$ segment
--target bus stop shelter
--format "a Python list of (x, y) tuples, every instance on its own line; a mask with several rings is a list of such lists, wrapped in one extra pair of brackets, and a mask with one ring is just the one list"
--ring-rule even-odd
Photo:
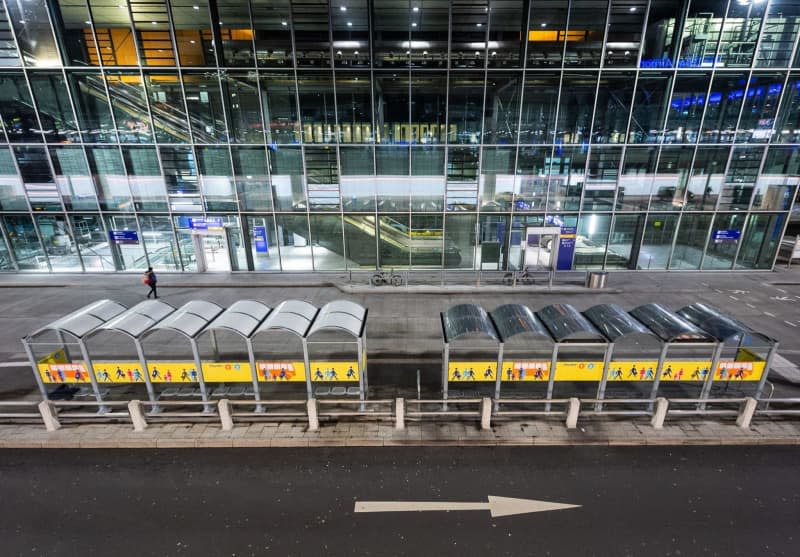
[[(501, 340), (491, 318), (484, 308), (474, 304), (458, 304), (440, 314), (443, 338), (442, 385), (444, 401), (448, 399), (450, 382), (489, 382), (497, 384), (497, 374), (502, 364), (499, 347)], [(458, 357), (451, 360), (453, 350)]]
[[(600, 383), (597, 394), (597, 399), (604, 400), (609, 380), (614, 384), (619, 383), (626, 393), (640, 393), (644, 388), (646, 395), (640, 398), (647, 399), (651, 397), (653, 383), (658, 375), (663, 343), (658, 336), (617, 304), (598, 304), (582, 312), (589, 320), (609, 341), (609, 365)], [(628, 394), (625, 398), (631, 398)]]
[[(102, 402), (102, 396), (92, 366), (84, 340), (90, 332), (122, 313), (127, 309), (124, 305), (107, 299), (103, 299), (87, 305), (42, 327), (22, 339), (23, 344), (33, 369), (37, 384), (45, 401), (49, 397), (46, 384), (82, 384), (89, 380), (96, 402)], [(74, 362), (69, 350), (70, 345), (78, 345), (82, 361)], [(37, 359), (36, 349), (46, 345), (51, 349), (46, 356)], [(58, 342), (48, 342), (42, 339), (46, 333), (54, 333)], [(75, 342), (69, 342), (65, 336), (71, 337)]]
[[(717, 341), (706, 332), (687, 320), (659, 304), (653, 303), (639, 306), (628, 312), (662, 340), (662, 347), (657, 366), (657, 371), (650, 398), (654, 400), (664, 389), (668, 382), (667, 395), (685, 396), (684, 387), (685, 382), (702, 382), (719, 357)], [(679, 353), (679, 359), (674, 359), (675, 350)], [(691, 394), (700, 396), (700, 392)], [(707, 356), (710, 352), (710, 362)]]
[[(159, 300), (145, 300), (127, 310), (105, 323), (87, 333), (85, 341), (88, 356), (92, 345), (101, 345), (100, 341), (104, 338), (108, 341), (109, 334), (122, 335), (133, 341), (138, 361), (134, 362), (121, 361), (118, 353), (114, 354), (113, 361), (105, 362), (101, 360), (92, 359), (91, 364), (96, 377), (102, 383), (114, 383), (123, 382), (136, 384), (143, 380), (145, 383), (149, 400), (155, 404), (157, 398), (144, 353), (141, 342), (142, 335), (153, 326), (174, 312), (175, 310), (172, 306)], [(117, 346), (112, 343), (111, 348), (116, 351)]]
[(520, 304), (505, 304), (488, 313), (499, 336), (498, 362), (500, 363), (495, 383), (495, 401), (499, 400), (503, 383), (522, 387), (524, 391), (537, 392), (536, 386), (542, 387), (539, 391), (544, 394), (548, 383), (555, 344), (546, 327), (527, 306)]
[[(306, 394), (309, 399), (313, 397), (306, 337), (319, 310), (316, 306), (300, 300), (286, 300), (278, 305), (251, 335), (251, 344), (256, 341), (257, 336), (265, 339), (264, 343), (255, 343), (259, 348), (265, 345), (270, 349), (270, 358), (256, 361), (256, 373), (266, 382), (278, 383), (282, 382), (303, 381), (306, 385)], [(300, 350), (293, 352), (287, 349), (293, 336), (300, 344)], [(276, 354), (271, 348), (280, 346), (280, 354)], [(263, 352), (259, 351), (258, 355), (263, 357)]]
[(757, 398), (761, 395), (773, 357), (778, 347), (778, 341), (768, 336), (753, 330), (743, 323), (708, 304), (694, 303), (678, 310), (677, 314), (707, 332), (719, 342), (717, 364), (712, 367), (714, 373), (710, 374), (704, 387), (703, 398), (711, 396), (715, 383), (724, 383), (725, 391), (731, 383), (757, 385), (751, 395)]
[[(551, 372), (548, 380), (547, 399), (553, 398), (554, 388), (556, 381), (570, 387), (569, 391), (560, 394), (564, 396), (579, 396), (594, 395), (607, 372), (610, 359), (610, 344), (604, 335), (582, 314), (570, 304), (552, 304), (541, 309), (535, 314), (545, 326), (555, 342), (550, 366)], [(571, 357), (567, 360), (560, 358), (567, 348)], [(585, 385), (597, 383), (597, 387), (591, 393)], [(598, 361), (596, 353), (602, 350), (602, 355)]]
[[(366, 330), (367, 309), (353, 302), (345, 300), (335, 300), (324, 305), (316, 316), (306, 337), (306, 350), (312, 382), (358, 382), (358, 393), (360, 400), (364, 400), (368, 387), (366, 353)], [(330, 389), (330, 394), (335, 395), (352, 394), (348, 388), (336, 386)], [(356, 360), (344, 360), (342, 354), (349, 351), (353, 346), (356, 350)]]

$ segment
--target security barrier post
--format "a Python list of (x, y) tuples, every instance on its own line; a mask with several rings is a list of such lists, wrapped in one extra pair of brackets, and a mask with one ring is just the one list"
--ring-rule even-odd
[[(708, 371), (701, 392), (700, 399), (705, 399), (709, 398), (716, 371), (719, 365), (720, 358), (724, 347), (724, 342), (718, 341), (714, 351), (710, 369)], [(698, 410), (705, 410), (706, 406), (706, 402), (702, 401), (698, 405)]]
[(503, 363), (504, 353), (504, 344), (502, 341), (499, 345), (497, 361), (496, 366), (496, 378), (494, 404), (494, 410), (497, 411), (499, 410), (499, 403), (501, 392), (502, 367)]
[(264, 408), (261, 403), (260, 388), (258, 380), (258, 370), (256, 365), (253, 346), (250, 338), (246, 338), (245, 340), (248, 352), (248, 357), (251, 370), (251, 379), (254, 391), (254, 396), (256, 403), (255, 413), (260, 413), (264, 412)]
[(38, 409), (42, 418), (47, 431), (52, 432), (59, 430), (61, 426), (52, 405), (51, 401), (43, 400), (38, 405)]
[[(597, 399), (600, 401), (604, 398), (610, 364), (610, 363), (614, 348), (614, 342), (607, 344), (604, 354), (602, 377), (598, 386)], [(595, 411), (599, 412), (602, 411), (603, 404), (600, 402), (595, 403)]]
[(765, 366), (761, 377), (759, 381), (755, 396), (754, 398), (759, 399), (761, 395), (763, 388), (768, 376), (769, 370), (771, 366), (774, 356), (777, 350), (779, 344), (776, 340), (771, 347), (768, 354), (765, 362)]
[(483, 397), (481, 400), (481, 430), (491, 430), (491, 423), (492, 403), (490, 397)]
[(81, 339), (78, 340), (79, 347), (84, 361), (84, 365), (90, 380), (96, 401), (102, 405), (98, 408), (98, 413), (106, 413), (109, 409), (103, 405), (102, 406), (103, 401), (95, 375), (93, 366), (89, 356), (87, 348)]
[(656, 375), (654, 379), (650, 396), (651, 401), (648, 407), (649, 411), (653, 411), (653, 401), (656, 400), (665, 361), (670, 344), (671, 343), (664, 341), (662, 345), (656, 370)]
[(663, 426), (668, 410), (669, 403), (667, 399), (663, 397), (656, 398), (655, 412), (651, 420), (651, 424), (653, 428), (658, 430), (663, 429)]
[(745, 430), (749, 429), (753, 417), (757, 406), (757, 400), (752, 397), (747, 397), (741, 407), (739, 415), (736, 422), (738, 427)]
[[(550, 363), (546, 398), (549, 402), (552, 398), (554, 387), (554, 381), (559, 347), (559, 343), (554, 343)], [(551, 408), (551, 403), (547, 402), (545, 406), (545, 411), (549, 412)]]
[(218, 403), (218, 410), (222, 428), (223, 431), (231, 431), (233, 428), (233, 422), (231, 410), (230, 403), (228, 399), (221, 399)]
[[(209, 401), (207, 390), (202, 369), (202, 364), (196, 340), (193, 338), (189, 339), (192, 350), (202, 398), (203, 402), (208, 403)], [(210, 413), (213, 411), (211, 404), (206, 404), (204, 407), (204, 413)]]
[(155, 403), (151, 408), (151, 413), (158, 413), (161, 409), (155, 404), (157, 401), (151, 379), (147, 361), (141, 344), (138, 338), (134, 338), (134, 342), (142, 369), (150, 402)]
[(318, 413), (317, 402), (315, 398), (310, 398), (307, 400), (308, 428), (309, 431), (317, 431), (319, 428), (319, 422)]
[(573, 397), (568, 400), (568, 408), (566, 421), (566, 425), (567, 429), (575, 429), (577, 426), (577, 422), (580, 411), (580, 399)]
[(405, 423), (404, 419), (405, 415), (405, 403), (404, 399), (399, 397), (395, 399), (395, 430), (405, 430)]
[(138, 400), (132, 400), (128, 402), (128, 412), (135, 432), (142, 432), (148, 427), (142, 408), (141, 402)]

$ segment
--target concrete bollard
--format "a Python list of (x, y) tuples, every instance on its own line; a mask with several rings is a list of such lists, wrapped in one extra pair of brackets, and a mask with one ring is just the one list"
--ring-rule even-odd
[(45, 400), (39, 403), (38, 406), (39, 411), (47, 431), (52, 432), (57, 431), (61, 427), (60, 423), (50, 402)]
[(745, 430), (749, 429), (753, 417), (757, 406), (757, 400), (752, 397), (747, 397), (744, 403), (741, 407), (739, 415), (736, 422), (738, 427)]
[(395, 405), (395, 430), (405, 430), (404, 414), (405, 416), (404, 400), (403, 398), (396, 398)]
[(315, 431), (319, 430), (319, 423), (317, 403), (316, 398), (312, 398), (307, 401), (308, 425), (308, 431)]
[(575, 429), (577, 426), (577, 422), (580, 410), (580, 400), (574, 397), (569, 399), (568, 406), (566, 424), (567, 429)]
[(148, 426), (142, 408), (141, 402), (138, 400), (132, 400), (128, 402), (128, 412), (135, 432), (143, 432)]
[(491, 430), (491, 422), (492, 404), (491, 399), (487, 397), (483, 397), (481, 400), (481, 430)]
[(218, 403), (218, 410), (223, 432), (224, 431), (231, 431), (234, 425), (231, 410), (230, 403), (228, 399), (221, 399)]
[(669, 403), (667, 399), (663, 397), (658, 397), (656, 400), (656, 405), (655, 412), (651, 419), (651, 425), (653, 428), (658, 430), (663, 429), (664, 422), (668, 411)]

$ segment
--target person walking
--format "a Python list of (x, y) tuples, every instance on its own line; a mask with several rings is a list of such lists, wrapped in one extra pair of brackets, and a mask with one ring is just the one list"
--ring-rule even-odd
[(148, 267), (147, 271), (144, 274), (143, 283), (150, 286), (150, 290), (146, 297), (149, 299), (152, 294), (154, 299), (158, 299), (156, 286), (157, 284), (157, 278), (155, 273), (152, 268), (153, 267)]

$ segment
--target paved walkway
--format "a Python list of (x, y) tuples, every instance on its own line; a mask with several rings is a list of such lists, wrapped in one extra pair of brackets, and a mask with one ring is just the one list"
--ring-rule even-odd
[(397, 431), (391, 423), (352, 423), (322, 424), (318, 431), (309, 431), (304, 423), (263, 423), (237, 424), (232, 431), (224, 431), (215, 423), (175, 424), (152, 424), (143, 432), (137, 433), (127, 424), (66, 425), (52, 434), (39, 425), (0, 425), (0, 448), (171, 448), (194, 447), (305, 447), (348, 446), (471, 446), (638, 445), (800, 445), (800, 420), (791, 421), (756, 419), (749, 430), (742, 430), (730, 420), (669, 420), (662, 430), (654, 430), (646, 420), (628, 421), (595, 420), (580, 422), (576, 430), (567, 430), (563, 422), (554, 419), (499, 423), (484, 432), (475, 422), (452, 423), (409, 423), (405, 430)]

